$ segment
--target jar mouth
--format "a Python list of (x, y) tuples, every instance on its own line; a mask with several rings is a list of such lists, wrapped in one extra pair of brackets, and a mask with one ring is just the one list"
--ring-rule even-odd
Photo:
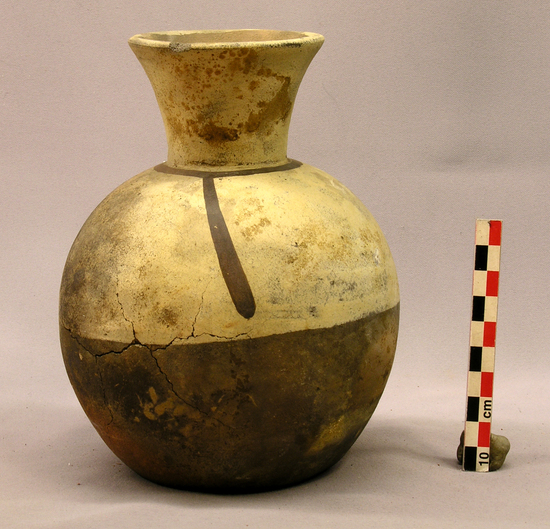
[(260, 47), (301, 46), (307, 43), (323, 43), (324, 37), (317, 33), (273, 30), (241, 29), (242, 30), (211, 30), (189, 31), (166, 31), (145, 33), (136, 35), (129, 39), (130, 45), (163, 48), (168, 48), (174, 51), (184, 51), (188, 49), (203, 49), (237, 47)]

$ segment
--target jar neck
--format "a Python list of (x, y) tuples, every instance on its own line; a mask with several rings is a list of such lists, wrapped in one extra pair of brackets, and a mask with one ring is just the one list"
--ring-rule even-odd
[[(287, 144), (291, 113), (298, 88), (308, 66), (323, 42), (322, 38), (301, 38), (268, 42), (224, 42), (220, 44), (190, 43), (186, 33), (155, 34), (155, 39), (146, 40), (139, 36), (130, 39), (130, 45), (151, 81), (164, 122), (168, 143), (167, 165), (175, 168), (220, 170), (267, 167), (287, 163)], [(229, 32), (216, 32), (226, 38)], [(202, 32), (193, 32), (195, 40)]]

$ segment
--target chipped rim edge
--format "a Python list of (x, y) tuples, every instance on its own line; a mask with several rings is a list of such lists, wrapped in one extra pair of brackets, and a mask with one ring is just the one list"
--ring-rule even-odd
[[(162, 48), (177, 52), (191, 50), (221, 49), (247, 47), (263, 48), (282, 47), (296, 47), (308, 44), (316, 44), (320, 46), (324, 41), (324, 37), (318, 33), (278, 30), (246, 29), (231, 30), (201, 30), (179, 31), (161, 31), (138, 34), (129, 39), (130, 46), (139, 46), (153, 48)], [(177, 37), (191, 36), (196, 37), (202, 35), (206, 37), (216, 35), (228, 35), (232, 33), (256, 35), (262, 33), (273, 37), (264, 39), (252, 38), (248, 40), (236, 39), (203, 41), (197, 40), (190, 42), (177, 41)], [(272, 38), (278, 35), (282, 38)]]

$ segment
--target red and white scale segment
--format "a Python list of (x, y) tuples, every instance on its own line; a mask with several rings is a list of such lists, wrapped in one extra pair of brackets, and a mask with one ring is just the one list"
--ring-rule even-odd
[(501, 244), (502, 221), (476, 219), (475, 258), (473, 281), (473, 292), (472, 315), (470, 333), (470, 353), (467, 390), (467, 403), (464, 438), (463, 469), (469, 471), (489, 471), (491, 422), (493, 409), (493, 384), (495, 360), (495, 348)]

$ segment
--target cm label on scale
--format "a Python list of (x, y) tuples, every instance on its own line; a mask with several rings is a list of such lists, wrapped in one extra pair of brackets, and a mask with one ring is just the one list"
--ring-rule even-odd
[(484, 399), (483, 404), (482, 417), (489, 420), (492, 418), (492, 399)]

